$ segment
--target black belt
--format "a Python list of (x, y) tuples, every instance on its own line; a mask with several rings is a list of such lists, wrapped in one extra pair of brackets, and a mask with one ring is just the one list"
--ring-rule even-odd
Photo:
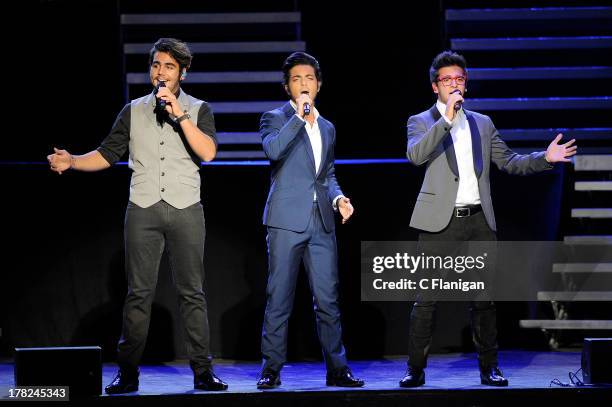
[(473, 215), (481, 211), (482, 209), (481, 205), (471, 205), (469, 206), (455, 207), (454, 210), (454, 216), (459, 218), (464, 217), (468, 217)]

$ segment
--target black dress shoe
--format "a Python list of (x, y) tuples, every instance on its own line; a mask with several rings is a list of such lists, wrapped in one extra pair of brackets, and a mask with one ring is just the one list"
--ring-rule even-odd
[(491, 367), (487, 368), (481, 369), (480, 375), (481, 379), (481, 384), (490, 386), (494, 386), (501, 387), (508, 386), (508, 379), (504, 378), (502, 373), (499, 368), (495, 367)]
[(204, 390), (211, 391), (220, 391), (228, 389), (228, 384), (224, 382), (218, 377), (215, 374), (211, 369), (207, 369), (201, 373), (194, 375), (194, 389)]
[(257, 389), (271, 389), (277, 387), (281, 385), (280, 374), (281, 373), (270, 370), (264, 370), (260, 378), (257, 383)]
[(360, 387), (364, 386), (364, 381), (360, 379), (354, 377), (349, 367), (345, 365), (344, 367), (336, 369), (332, 372), (328, 372), (326, 379), (326, 386), (351, 387)]
[(407, 388), (418, 387), (424, 385), (425, 381), (425, 374), (423, 369), (412, 367), (409, 366), (403, 378), (400, 380), (399, 385), (400, 387)]
[(132, 373), (128, 373), (120, 369), (116, 376), (110, 384), (105, 387), (105, 392), (108, 394), (120, 394), (138, 391), (139, 385), (139, 372)]

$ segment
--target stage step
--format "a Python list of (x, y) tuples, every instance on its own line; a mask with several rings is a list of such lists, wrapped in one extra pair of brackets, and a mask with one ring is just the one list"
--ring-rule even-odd
[(599, 154), (597, 155), (576, 155), (574, 158), (574, 167), (575, 171), (612, 171), (612, 154)]
[[(243, 72), (189, 72), (188, 77), (189, 83), (205, 84), (218, 83), (281, 83), (283, 79), (282, 72), (278, 71), (247, 71)], [(150, 77), (148, 73), (127, 73), (126, 78), (128, 84), (150, 84)]]
[(585, 140), (612, 140), (612, 128), (552, 128), (548, 129), (499, 129), (499, 132), (502, 138), (506, 141), (548, 141), (553, 139), (558, 133), (562, 133), (564, 136), (564, 140), (574, 138), (578, 141)]
[(571, 218), (612, 218), (612, 208), (573, 208), (571, 211)]
[(542, 98), (538, 97), (516, 98), (487, 98), (465, 99), (464, 106), (468, 109), (477, 111), (500, 110), (569, 110), (596, 109), (612, 109), (612, 97), (606, 96), (598, 97), (546, 97)]
[(553, 273), (612, 273), (612, 263), (557, 263), (553, 265)]
[(577, 20), (608, 19), (612, 18), (612, 7), (553, 7), (549, 8), (511, 8), (489, 9), (450, 9), (445, 11), (445, 17), (447, 21), (463, 21), (467, 22), (480, 21), (495, 21), (516, 20), (520, 21), (531, 20)]
[(218, 114), (227, 114), (250, 113), (261, 113), (278, 108), (286, 103), (285, 101), (244, 101), (240, 102), (209, 102), (215, 115)]
[(218, 151), (216, 157), (220, 159), (259, 159), (266, 158), (264, 151), (250, 150), (245, 150), (243, 151)]
[(138, 14), (122, 14), (119, 22), (123, 25), (162, 25), (175, 24), (179, 25), (188, 24), (259, 24), (282, 23), (301, 23), (301, 13), (297, 12), (278, 12), (258, 13), (254, 12), (252, 13), (190, 13)]
[(469, 68), (469, 81), (486, 80), (560, 80), (583, 79), (603, 79), (612, 78), (612, 67), (604, 66), (597, 66), (583, 67), (580, 66), (576, 67), (527, 67), (505, 68)]
[(537, 293), (537, 301), (564, 301), (568, 302), (575, 301), (612, 301), (612, 291), (545, 291)]
[(612, 320), (519, 320), (519, 326), (523, 328), (559, 329), (562, 330), (612, 330)]
[(517, 50), (523, 51), (530, 50), (542, 50), (565, 49), (577, 50), (592, 49), (608, 49), (612, 48), (612, 36), (578, 36), (574, 37), (527, 37), (505, 38), (450, 38), (450, 48), (456, 51), (484, 51)]
[(219, 144), (261, 144), (261, 137), (259, 133), (255, 132), (221, 132), (217, 134), (217, 139)]
[(612, 181), (576, 181), (575, 184), (575, 191), (612, 191)]
[(576, 236), (564, 236), (564, 243), (570, 245), (612, 245), (612, 235), (580, 235)]
[[(215, 53), (219, 54), (226, 53), (287, 53), (297, 51), (305, 51), (306, 46), (304, 41), (255, 41), (251, 42), (212, 42), (208, 43), (200, 42), (189, 43), (189, 48), (193, 54), (208, 54)], [(147, 43), (124, 43), (124, 54), (148, 54), (151, 48), (151, 44)]]

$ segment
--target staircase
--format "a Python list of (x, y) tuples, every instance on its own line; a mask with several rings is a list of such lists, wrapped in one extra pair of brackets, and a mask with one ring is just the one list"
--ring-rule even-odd
[(124, 51), (125, 97), (126, 101), (143, 95), (151, 91), (148, 69), (148, 53), (153, 43), (160, 37), (174, 37), (187, 42), (194, 56), (194, 60), (185, 81), (185, 91), (209, 102), (215, 116), (219, 148), (216, 161), (265, 159), (259, 134), (252, 130), (258, 128), (261, 113), (278, 107), (285, 103), (286, 96), (281, 85), (282, 80), (281, 65), (288, 54), (295, 51), (304, 51), (307, 45), (301, 39), (301, 16), (294, 1), (281, 1), (189, 2), (171, 5), (172, 12), (167, 12), (167, 3), (159, 1), (136, 2), (124, 0), (119, 3), (120, 15), (121, 45)]
[[(590, 317), (596, 310), (609, 309), (612, 296), (612, 9), (607, 2), (587, 2), (558, 1), (553, 6), (533, 8), (530, 1), (497, 1), (491, 9), (491, 3), (483, 1), (456, 1), (444, 1), (445, 35), (451, 49), (465, 55), (468, 61), (469, 90), (480, 97), (466, 99), (466, 108), (493, 114), (501, 136), (515, 151), (532, 151), (543, 148), (558, 132), (564, 133), (564, 140), (575, 138), (580, 149), (568, 174), (573, 188), (567, 188), (564, 201), (571, 202), (562, 221), (563, 239), (569, 250), (587, 252), (592, 256), (575, 263), (555, 264), (550, 272), (558, 274), (563, 291), (538, 292), (538, 301), (550, 301), (554, 319), (528, 319), (519, 321), (522, 328), (540, 328), (548, 334), (550, 347), (557, 348), (562, 344), (562, 332), (568, 331), (605, 333), (612, 330), (612, 318), (609, 311), (596, 320)], [(595, 291), (580, 289), (585, 281), (601, 281)]]

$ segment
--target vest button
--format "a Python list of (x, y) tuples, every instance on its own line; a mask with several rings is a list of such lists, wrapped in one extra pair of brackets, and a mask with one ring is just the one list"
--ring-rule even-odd
[(165, 192), (165, 188), (161, 188), (161, 192)]
[(162, 171), (161, 176), (164, 176), (165, 174), (165, 172), (163, 172)]
[(161, 140), (160, 145), (164, 145), (164, 141), (162, 141)]
[(163, 157), (159, 158), (163, 161), (165, 158), (166, 157)]
[(455, 177), (454, 180), (456, 182), (458, 182), (459, 178)]

